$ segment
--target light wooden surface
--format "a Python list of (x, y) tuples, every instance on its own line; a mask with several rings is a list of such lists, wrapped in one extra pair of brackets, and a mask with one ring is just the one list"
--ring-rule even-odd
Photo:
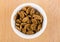
[[(0, 42), (60, 42), (60, 7), (59, 9), (60, 5), (59, 6), (60, 2), (59, 4), (60, 1), (58, 0), (28, 0), (30, 1), (26, 0), (0, 0)], [(11, 22), (10, 18), (11, 20), (11, 15), (14, 9), (19, 5), (23, 3), (27, 3), (25, 2), (32, 2), (42, 6), (46, 13), (48, 21), (46, 29), (42, 35), (34, 39), (29, 40), (25, 39), (22, 38), (16, 35), (13, 31), (11, 27), (11, 23), (10, 20)]]

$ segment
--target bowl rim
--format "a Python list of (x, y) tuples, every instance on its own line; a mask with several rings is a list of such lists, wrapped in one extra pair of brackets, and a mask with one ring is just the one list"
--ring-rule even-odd
[[(20, 5), (15, 9), (14, 10), (11, 16), (11, 26), (14, 32), (20, 37), (27, 39), (31, 39), (35, 38), (39, 36), (43, 33), (46, 28), (47, 22), (47, 17), (45, 12), (41, 6), (34, 3), (25, 3)], [(18, 11), (22, 9), (22, 8), (26, 6), (30, 6), (36, 9), (40, 12), (43, 17), (43, 22), (42, 29), (38, 32), (32, 35), (28, 35), (24, 34), (17, 30), (15, 26), (14, 17)]]

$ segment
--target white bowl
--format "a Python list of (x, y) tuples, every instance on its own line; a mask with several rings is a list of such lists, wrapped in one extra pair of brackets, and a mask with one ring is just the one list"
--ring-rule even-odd
[[(32, 39), (37, 37), (41, 35), (44, 31), (46, 27), (47, 23), (47, 19), (45, 11), (42, 9), (42, 7), (36, 4), (32, 3), (26, 3), (19, 5), (13, 12), (11, 18), (11, 25), (14, 32), (20, 37), (27, 39)], [(15, 24), (14, 17), (18, 11), (22, 9), (22, 8), (26, 6), (30, 6), (36, 9), (40, 12), (43, 17), (43, 22), (42, 29), (38, 32), (32, 35), (28, 35), (24, 34), (16, 29)]]

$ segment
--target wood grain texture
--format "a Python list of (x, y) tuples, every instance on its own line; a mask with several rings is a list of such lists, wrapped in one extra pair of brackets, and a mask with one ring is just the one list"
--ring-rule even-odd
[[(0, 0), (0, 42), (60, 42), (60, 2), (59, 4), (60, 0), (28, 0), (30, 1), (26, 0)], [(14, 33), (11, 27), (11, 23), (10, 20), (11, 22), (10, 18), (11, 20), (11, 15), (14, 9), (19, 5), (23, 3), (27, 3), (25, 2), (31, 2), (35, 3), (39, 5), (45, 10), (47, 17), (48, 21), (46, 29), (42, 35), (34, 39), (31, 39), (29, 40), (21, 38)]]

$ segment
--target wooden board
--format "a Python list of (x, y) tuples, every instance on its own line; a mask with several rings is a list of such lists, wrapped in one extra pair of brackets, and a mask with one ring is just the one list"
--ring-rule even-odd
[[(60, 7), (59, 3), (60, 5), (59, 1), (60, 2), (59, 0), (0, 0), (0, 42), (60, 42), (60, 11), (59, 13), (60, 9), (59, 7)], [(46, 13), (48, 21), (46, 29), (42, 35), (34, 39), (29, 39), (31, 40), (24, 39), (16, 35), (13, 31), (11, 27), (11, 23), (10, 20), (11, 22), (10, 18), (11, 20), (11, 15), (13, 11), (17, 6), (21, 4), (26, 3), (27, 2), (32, 2), (37, 4), (41, 6), (42, 6)]]

